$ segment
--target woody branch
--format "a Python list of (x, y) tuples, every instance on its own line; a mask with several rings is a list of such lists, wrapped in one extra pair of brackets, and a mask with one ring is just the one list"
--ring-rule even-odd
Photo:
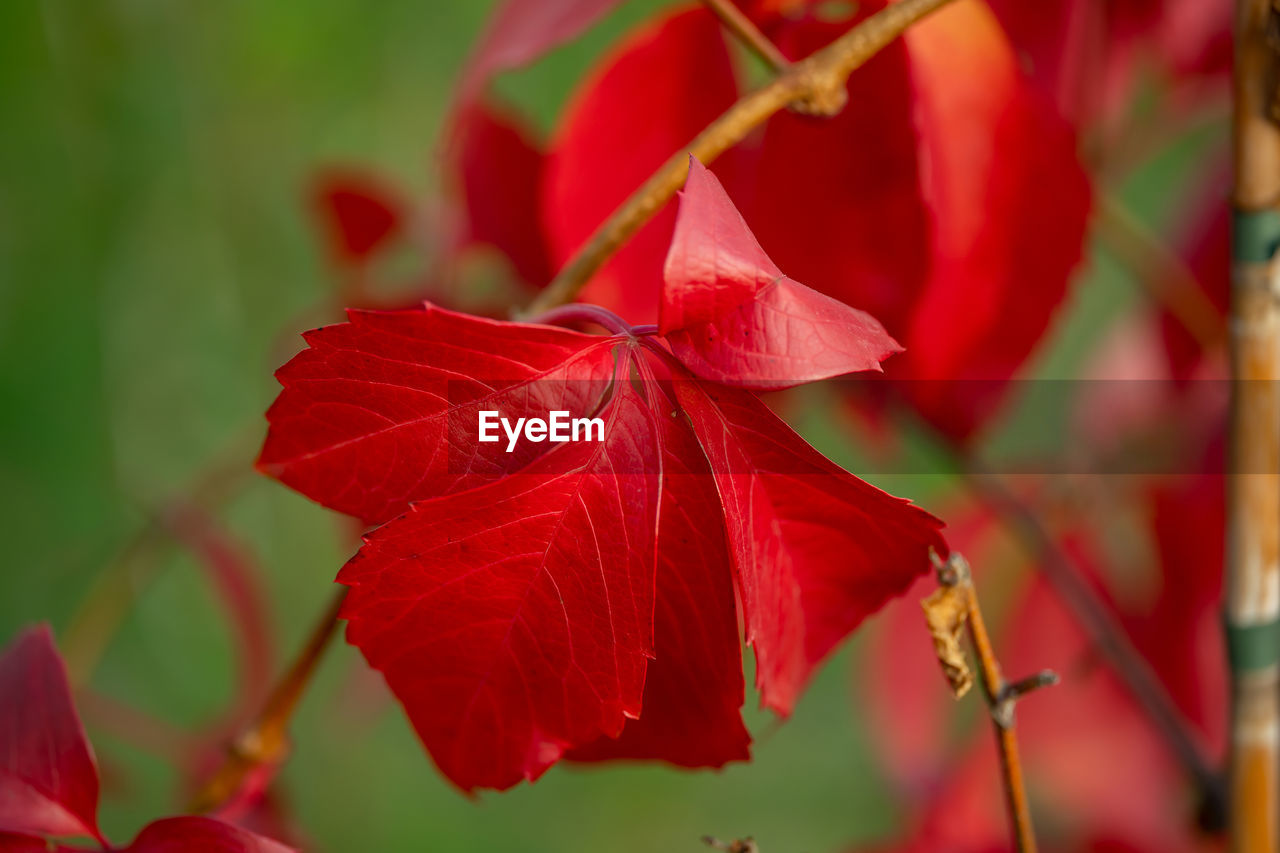
[(932, 554), (940, 588), (922, 603), (938, 659), (956, 697), (960, 698), (971, 689), (973, 677), (960, 645), (960, 635), (966, 632), (977, 659), (979, 677), (996, 738), (1012, 841), (1018, 853), (1033, 853), (1037, 848), (1025, 786), (1015, 724), (1015, 705), (1022, 697), (1040, 688), (1057, 684), (1058, 676), (1047, 669), (1011, 683), (1004, 677), (988, 633), (967, 561), (954, 551), (946, 560)]

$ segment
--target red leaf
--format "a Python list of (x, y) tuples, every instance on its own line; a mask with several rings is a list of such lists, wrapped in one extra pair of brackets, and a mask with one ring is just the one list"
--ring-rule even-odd
[[(1006, 643), (1005, 663), (1010, 672), (1025, 673), (1047, 666), (1062, 674), (1063, 682), (1036, 702), (1034, 697), (1018, 708), (1018, 723), (1029, 771), (1045, 781), (1046, 797), (1064, 817), (1064, 825), (1086, 832), (1142, 839), (1146, 850), (1174, 850), (1190, 848), (1184, 827), (1191, 822), (1189, 810), (1183, 812), (1183, 826), (1172, 817), (1186, 792), (1182, 778), (1167, 748), (1119, 678), (1096, 661), (1096, 655), (1076, 623), (1043, 581), (1035, 580), (1017, 606), (1007, 636), (1019, 638), (1017, 643)], [(1078, 563), (1087, 564), (1090, 556), (1076, 543), (1067, 542)]]
[(741, 718), (744, 690), (732, 568), (724, 532), (724, 520), (709, 468), (691, 428), (682, 416), (659, 418), (663, 456), (655, 614), (656, 659), (649, 664), (640, 720), (629, 720), (618, 739), (603, 738), (570, 754), (571, 759), (596, 761), (618, 758), (659, 759), (686, 767), (719, 766), (733, 760), (748, 760), (750, 739)]
[[(598, 70), (575, 95), (561, 119), (551, 145), (544, 189), (543, 216), (553, 262), (561, 265), (578, 249), (599, 225), (673, 153), (683, 151), (698, 132), (734, 102), (737, 89), (730, 58), (717, 20), (703, 8), (669, 14), (632, 34), (603, 60)], [(581, 299), (613, 310), (634, 324), (652, 322), (657, 319), (663, 258), (668, 247), (675, 218), (675, 205), (667, 205), (611, 259), (584, 289)], [(636, 109), (643, 103), (663, 103), (661, 111)], [(716, 168), (732, 168), (732, 156)]]
[(722, 503), (747, 626), (747, 639), (755, 646), (758, 685), (764, 706), (788, 715), (814, 667), (842, 639), (893, 596), (901, 594), (928, 566), (928, 549), (946, 554), (938, 520), (907, 502), (891, 496), (849, 474), (815, 451), (751, 394), (695, 380), (676, 382), (677, 399), (690, 418), (708, 459)]
[(1135, 38), (1158, 6), (1153, 0), (1113, 0), (1104, 4), (1087, 0), (1050, 0), (1032, 5), (1013, 0), (990, 0), (990, 5), (1024, 59), (1031, 80), (1049, 96), (1063, 114), (1077, 124), (1086, 125), (1114, 116), (1132, 94), (1135, 66)]
[[(1217, 753), (1226, 741), (1228, 678), (1220, 612), (1223, 576), (1223, 543), (1225, 535), (1225, 496), (1222, 478), (1215, 472), (1157, 485), (1150, 494), (1151, 522), (1161, 568), (1160, 589), (1152, 609), (1139, 624), (1138, 641), (1184, 714), (1200, 731), (1204, 744)], [(1222, 471), (1222, 460), (1216, 457), (1208, 471)]]
[[(905, 34), (916, 91), (924, 197), (935, 224), (931, 247), (933, 262), (929, 282), (905, 340), (913, 379), (931, 380), (913, 387), (915, 403), (930, 420), (954, 437), (968, 437), (993, 411), (993, 401), (969, 396), (964, 380), (1004, 380), (1012, 375), (1043, 336), (1079, 261), (1090, 201), (1088, 181), (1076, 156), (1074, 136), (1046, 102), (1022, 79), (1014, 52), (988, 9), (974, 0), (961, 0)], [(968, 70), (956, 75), (957, 61)]]
[(1164, 0), (1164, 8), (1158, 17), (1159, 39), (1157, 55), (1168, 60), (1174, 72), (1180, 75), (1226, 75), (1231, 70), (1233, 14), (1231, 5), (1207, 0)]
[(181, 816), (154, 821), (145, 827), (122, 853), (291, 853), (293, 848), (234, 825), (212, 818), (196, 816)]
[[(786, 712), (814, 664), (865, 617), (927, 567), (927, 547), (943, 548), (935, 519), (870, 487), (820, 457), (747, 393), (694, 382), (657, 343), (623, 333), (596, 338), (541, 326), (481, 320), (428, 306), (424, 311), (351, 314), (353, 322), (312, 333), (310, 348), (279, 373), (286, 388), (273, 407), (263, 466), (318, 500), (375, 521), (405, 513), (376, 531), (338, 577), (347, 586), (348, 637), (385, 676), (441, 770), (461, 788), (505, 787), (538, 775), (568, 751), (581, 760), (614, 757), (656, 758), (688, 766), (718, 765), (745, 757), (749, 739), (739, 717), (743, 688), (731, 580), (738, 574), (768, 705)], [(596, 413), (607, 422), (604, 440), (492, 454), (477, 442), (477, 411), (483, 405), (510, 417), (555, 409)], [(659, 355), (688, 390), (667, 392), (669, 374), (651, 360)], [(716, 394), (731, 405), (728, 414), (715, 409)]]
[(550, 265), (539, 218), (540, 189), (543, 169), (543, 154), (529, 139), (527, 132), (511, 118), (499, 115), (483, 104), (476, 104), (463, 110), (458, 119), (458, 138), (456, 144), (456, 168), (461, 182), (467, 214), (467, 231), (463, 242), (490, 244), (507, 256), (521, 280), (540, 287), (550, 280)]
[(11, 834), (0, 832), (0, 853), (49, 853), (50, 848), (48, 843), (45, 839), (34, 836)]
[(521, 468), (548, 447), (522, 442), (513, 453), (504, 453), (504, 443), (476, 444), (477, 410), (496, 409), (511, 417), (560, 409), (586, 412), (604, 390), (613, 372), (612, 344), (606, 339), (553, 328), (501, 322), (452, 312), (427, 304), (421, 311), (347, 312), (351, 321), (306, 333), (309, 347), (275, 374), (285, 389), (267, 413), (271, 428), (258, 463), (259, 469), (327, 506), (376, 524), (401, 514), (411, 501), (428, 498)]
[(401, 229), (403, 216), (400, 202), (393, 193), (385, 189), (374, 179), (354, 172), (333, 172), (321, 178), (317, 183), (314, 195), (316, 209), (330, 238), (330, 243), (339, 262), (360, 263), (367, 261), (374, 252)]
[[(995, 412), (1005, 386), (1047, 331), (1080, 255), (1089, 204), (1088, 182), (1075, 151), (1075, 138), (1048, 98), (1023, 76), (1012, 48), (988, 8), (975, 0), (960, 0), (914, 27), (849, 78), (849, 108), (828, 121), (780, 113), (766, 125), (754, 176), (739, 192), (747, 218), (782, 270), (815, 289), (875, 316), (907, 351), (886, 368), (889, 377), (906, 381), (898, 387), (928, 419), (957, 439), (969, 437)], [(788, 57), (799, 58), (830, 42), (853, 22), (779, 17), (772, 8), (760, 19)], [(876, 12), (884, 3), (859, 3), (856, 19)]]
[(880, 361), (901, 349), (874, 318), (787, 278), (769, 259), (716, 178), (692, 156), (670, 252), (666, 261), (660, 326), (678, 357), (698, 376), (731, 385), (754, 388), (783, 388), (857, 371), (878, 370)]
[(647, 661), (653, 657), (654, 547), (658, 510), (657, 437), (653, 414), (625, 380), (607, 411), (604, 442), (561, 445), (534, 469), (470, 490), (415, 504), (408, 514), (376, 531), (338, 577), (350, 589), (343, 614), (349, 621), (348, 638), (387, 679), (441, 770), (458, 786), (503, 788), (540, 775), (570, 746), (621, 733), (625, 720), (639, 716)]
[(1131, 104), (1145, 60), (1153, 60), (1175, 75), (1175, 85), (1189, 75), (1216, 75), (1230, 69), (1231, 5), (1207, 0), (1047, 0), (1035, 4), (1015, 0), (990, 0), (992, 8), (1009, 34), (1033, 80), (1053, 98), (1060, 110), (1078, 126), (1118, 117)]
[(573, 39), (616, 6), (622, 0), (508, 0), (493, 13), (486, 31), (475, 48), (462, 77), (457, 98), (464, 108), (477, 98), (492, 75), (530, 63), (546, 52)]
[(51, 835), (88, 835), (102, 841), (96, 818), (99, 784), (94, 756), (72, 702), (65, 670), (47, 625), (24, 630), (0, 658), (0, 832)]

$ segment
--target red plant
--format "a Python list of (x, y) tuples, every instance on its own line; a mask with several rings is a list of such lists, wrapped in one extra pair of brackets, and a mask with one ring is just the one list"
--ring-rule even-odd
[[(822, 458), (747, 391), (730, 388), (773, 388), (872, 367), (897, 347), (873, 319), (779, 275), (711, 174), (695, 162), (667, 266), (663, 326), (638, 330), (599, 308), (563, 308), (544, 319), (603, 324), (606, 336), (468, 317), (431, 306), (405, 312), (352, 312), (348, 323), (308, 334), (309, 348), (278, 372), (284, 391), (268, 413), (272, 426), (258, 466), (314, 499), (380, 527), (338, 577), (350, 590), (344, 610), (349, 638), (387, 678), (438, 765), (459, 787), (502, 787), (539, 775), (563, 754), (662, 758), (681, 765), (719, 764), (745, 756), (748, 739), (736, 711), (743, 697), (729, 585), (736, 578), (764, 705), (788, 714), (813, 665), (863, 619), (927, 568), (929, 550), (946, 551), (933, 518), (869, 486)], [(481, 410), (525, 420), (557, 410), (604, 420), (601, 442), (566, 444), (476, 441)], [(646, 670), (685, 680), (695, 656), (705, 663), (717, 693), (646, 689)], [(658, 631), (682, 632), (701, 623), (715, 646), (689, 648)], [(705, 575), (706, 607), (681, 589), (684, 577)], [(655, 595), (665, 612), (655, 627)]]
[(292, 848), (213, 817), (185, 816), (157, 820), (143, 828), (131, 843), (120, 848), (108, 842), (97, 825), (99, 779), (94, 755), (72, 701), (64, 668), (48, 628), (43, 626), (21, 633), (0, 658), (0, 850), (21, 853), (52, 850), (68, 853), (90, 849), (68, 846), (53, 839), (88, 835), (98, 843), (94, 849), (131, 853), (167, 853), (186, 850), (196, 853), (285, 853)]
[[(870, 657), (868, 715), (911, 824), (886, 850), (987, 850), (1035, 848), (1030, 804), (1053, 826), (1051, 850), (1216, 850), (1228, 810), (1237, 838), (1275, 839), (1257, 792), (1273, 791), (1275, 744), (1253, 731), (1244, 763), (1222, 746), (1258, 720), (1280, 729), (1258, 671), (1272, 672), (1274, 528), (1256, 522), (1280, 488), (1208, 487), (1211, 479), (1072, 480), (1064, 501), (1045, 476), (1014, 486), (983, 471), (984, 442), (1053, 335), (1082, 263), (1091, 225), (1160, 301), (1125, 320), (1124, 345), (1101, 359), (1118, 373), (1140, 363), (1172, 382), (1082, 393), (1069, 427), (1090, 446), (1052, 461), (1103, 466), (1168, 453), (1185, 474), (1222, 471), (1221, 403), (1191, 380), (1222, 375), (1230, 264), (1235, 261), (1234, 378), (1260, 380), (1235, 393), (1234, 465), (1274, 463), (1274, 306), (1261, 298), (1280, 240), (1266, 178), (1280, 174), (1261, 76), (1276, 12), (1241, 17), (1234, 245), (1225, 208), (1206, 205), (1178, 253), (1134, 222), (1113, 192), (1114, 176), (1152, 144), (1128, 116), (1148, 77), (1168, 78), (1152, 125), (1181, 127), (1228, 68), (1226, 7), (1197, 0), (866, 0), (716, 0), (661, 10), (612, 44), (577, 84), (546, 140), (490, 92), (492, 79), (572, 40), (619, 5), (618, 0), (504, 0), (459, 77), (439, 154), (447, 202), (422, 205), (362, 168), (327, 170), (310, 194), (339, 283), (346, 320), (304, 333), (306, 347), (283, 366), (257, 468), (365, 531), (355, 555), (336, 571), (339, 595), (281, 681), (269, 684), (265, 608), (242, 559), (192, 501), (164, 514), (162, 527), (203, 557), (238, 627), (243, 701), (264, 703), (195, 800), (197, 814), (152, 822), (126, 847), (113, 847), (97, 825), (99, 773), (48, 629), (23, 632), (0, 660), (0, 850), (72, 850), (68, 838), (109, 850), (286, 851), (246, 827), (287, 751), (287, 725), (336, 626), (384, 678), (443, 776), (464, 792), (535, 780), (556, 763), (642, 759), (699, 769), (751, 758), (742, 644), (752, 646), (760, 705), (786, 718), (823, 660), (888, 601), (926, 595), (927, 631), (913, 607), (890, 608)], [(907, 445), (924, 443), (967, 489), (948, 539), (936, 517), (863, 481), (802, 439), (760, 394), (851, 375), (849, 406)], [(998, 747), (949, 734), (936, 663), (955, 697), (979, 685)], [(416, 298), (384, 305), (375, 288), (385, 252), (424, 249)], [(1018, 676), (1052, 665), (1068, 685), (1015, 724), (1015, 703), (1055, 674), (1006, 681), (995, 646)], [(513, 300), (466, 288), (468, 255), (495, 257)], [(1081, 506), (1102, 494), (1118, 517), (1098, 525)], [(1225, 587), (1230, 627), (1225, 642), (1216, 623)], [(1226, 645), (1238, 708), (1226, 708)], [(789, 416), (810, 399), (797, 394), (775, 402)], [(1228, 791), (1219, 768), (1225, 757), (1238, 775)], [(1143, 544), (1116, 548), (1116, 531)]]

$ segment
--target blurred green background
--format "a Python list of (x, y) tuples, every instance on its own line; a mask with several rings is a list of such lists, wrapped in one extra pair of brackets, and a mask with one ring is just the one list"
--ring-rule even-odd
[[(111, 594), (103, 576), (136, 585), (137, 596), (91, 679), (90, 690), (192, 731), (217, 716), (234, 692), (231, 638), (204, 575), (186, 552), (163, 547), (147, 571), (116, 559), (153, 512), (217, 458), (236, 453), (248, 466), (276, 388), (270, 373), (291, 350), (303, 311), (331, 296), (335, 282), (304, 200), (308, 182), (322, 165), (353, 162), (383, 173), (420, 198), (435, 190), (431, 154), (454, 79), (488, 11), (489, 2), (314, 0), (305, 4), (223, 0), (9, 0), (0, 4), (0, 518), (7, 562), (0, 583), (0, 637), (7, 641), (24, 623), (49, 619), (61, 639), (89, 597)], [(322, 850), (697, 850), (699, 835), (755, 836), (769, 853), (832, 850), (845, 841), (888, 836), (899, 818), (860, 727), (851, 649), (832, 659), (786, 726), (749, 710), (756, 760), (718, 773), (687, 773), (655, 767), (554, 768), (537, 784), (468, 801), (441, 780), (397, 709), (370, 687), (358, 655), (340, 642), (328, 658), (296, 721), (296, 753), (283, 772), (285, 799), (308, 837)], [(279, 659), (298, 646), (351, 546), (329, 514), (274, 483), (255, 480), (218, 513), (234, 536), (251, 544), (263, 566)], [(100, 719), (99, 701), (83, 714), (104, 769), (103, 826), (117, 840), (180, 806), (185, 792), (164, 757), (139, 747)], [(660, 3), (631, 2), (582, 40), (500, 83), (503, 93), (546, 129), (575, 80), (610, 40)], [(1043, 375), (1067, 375), (1106, 324), (1137, 297), (1118, 269), (1099, 256), (1038, 363)], [(1206, 142), (1199, 137), (1178, 145), (1118, 190), (1141, 212), (1168, 211), (1183, 184), (1184, 165)], [(930, 505), (936, 481), (880, 481)], [(807, 429), (824, 445), (822, 422)]]

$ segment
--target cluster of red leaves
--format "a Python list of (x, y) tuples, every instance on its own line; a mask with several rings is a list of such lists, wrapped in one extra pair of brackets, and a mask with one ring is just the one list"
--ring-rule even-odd
[[(747, 142), (723, 156), (714, 168), (784, 269), (826, 295), (875, 315), (908, 352), (888, 369), (901, 395), (948, 435), (969, 437), (1000, 405), (999, 382), (1013, 375), (1045, 334), (1079, 259), (1090, 202), (1090, 187), (1076, 155), (1076, 136), (1046, 91), (1022, 71), (1017, 53), (991, 9), (979, 0), (961, 0), (912, 29), (849, 79), (849, 108), (831, 120), (781, 112)], [(529, 61), (581, 31), (618, 0), (511, 0), (500, 9), (464, 77), (447, 158), (461, 198), (453, 257), (479, 244), (498, 249), (524, 283), (539, 287), (643, 180), (732, 104), (741, 92), (738, 72), (718, 20), (704, 8), (670, 10), (625, 36), (583, 80), (544, 147), (514, 118), (486, 105), (481, 96), (489, 74)], [(589, 284), (581, 297), (640, 324), (657, 319), (662, 266), (676, 216), (673, 203), (636, 234)], [(799, 58), (819, 48), (886, 4), (858, 3), (856, 14), (833, 19), (817, 4), (753, 2), (743, 7), (789, 57)], [(337, 248), (375, 245), (369, 237), (401, 203), (369, 181), (364, 206), (339, 201), (348, 185), (338, 181), (330, 190), (331, 218), (347, 224)]]
[(1056, 0), (1032, 4), (1011, 0), (991, 0), (993, 7), (1013, 39), (1026, 56), (1033, 80), (1053, 97), (1065, 115), (1079, 125), (1087, 126), (1113, 118), (1131, 103), (1142, 74), (1152, 68), (1183, 87), (1201, 80), (1223, 76), (1231, 64), (1231, 5), (1203, 0)]
[[(898, 347), (875, 320), (785, 277), (765, 255), (715, 177), (694, 161), (667, 263), (661, 329), (633, 329), (601, 309), (570, 309), (617, 327), (601, 337), (543, 325), (493, 321), (428, 306), (406, 311), (349, 313), (349, 322), (307, 333), (308, 348), (277, 373), (284, 389), (268, 414), (271, 426), (259, 467), (312, 499), (379, 527), (339, 575), (347, 595), (348, 637), (385, 676), (439, 767), (457, 786), (502, 788), (539, 775), (557, 759), (649, 758), (687, 766), (715, 766), (746, 757), (749, 738), (739, 715), (744, 693), (734, 592), (755, 654), (763, 705), (787, 715), (813, 668), (844, 636), (927, 568), (929, 550), (945, 551), (936, 519), (846, 473), (809, 447), (750, 392), (871, 369)], [(563, 410), (604, 419), (603, 441), (504, 447), (477, 442), (477, 413), (484, 408), (513, 418)]]
[[(106, 840), (97, 823), (99, 779), (95, 758), (73, 704), (64, 668), (47, 627), (40, 627), (23, 632), (0, 657), (0, 849), (9, 853), (73, 853), (96, 850), (132, 853), (287, 853), (291, 848), (233, 824), (212, 817), (182, 816), (158, 820), (144, 827), (129, 845), (116, 847)], [(54, 839), (88, 836), (98, 843), (91, 848), (66, 845)]]
[[(1204, 0), (1058, 0), (1030, 5), (1012, 0), (961, 0), (913, 28), (849, 79), (849, 108), (831, 120), (782, 112), (714, 167), (784, 268), (817, 290), (875, 315), (908, 352), (887, 367), (895, 392), (949, 437), (967, 441), (1001, 407), (1001, 382), (1014, 376), (1047, 333), (1078, 261), (1090, 205), (1090, 186), (1076, 155), (1078, 135), (1091, 131), (1130, 101), (1141, 76), (1153, 67), (1179, 83), (1220, 77), (1229, 65), (1230, 9)], [(508, 0), (497, 11), (462, 80), (448, 160), (461, 198), (453, 257), (479, 244), (498, 249), (524, 283), (538, 287), (645, 178), (729, 106), (741, 91), (740, 74), (716, 19), (704, 8), (664, 12), (610, 50), (580, 84), (547, 143), (535, 142), (517, 119), (484, 104), (485, 84), (494, 73), (528, 63), (586, 29), (620, 0)], [(640, 323), (657, 317), (659, 276), (676, 211), (670, 205), (623, 247), (587, 288), (583, 298)], [(791, 59), (808, 55), (886, 3), (859, 3), (852, 14), (812, 0), (740, 0), (743, 10)], [(368, 224), (353, 212), (345, 245), (365, 232)], [(389, 195), (373, 194), (370, 205), (395, 208)]]
[[(825, 294), (874, 314), (908, 352), (886, 368), (908, 399), (952, 436), (969, 436), (999, 401), (967, 398), (961, 379), (1002, 380), (1014, 373), (1046, 330), (1078, 260), (1089, 206), (1089, 185), (1075, 154), (1075, 136), (1047, 97), (1022, 73), (1014, 50), (991, 11), (977, 0), (963, 0), (909, 30), (849, 79), (849, 107), (831, 120), (781, 112), (747, 143), (723, 156), (715, 168), (782, 267)], [(731, 104), (741, 91), (725, 36), (713, 15), (701, 8), (671, 12), (627, 36), (582, 83), (553, 133), (543, 171), (540, 215), (554, 265), (564, 262), (607, 215), (656, 168)], [(641, 323), (657, 315), (659, 271), (676, 212), (671, 207), (654, 218), (591, 282), (583, 296)], [(788, 57), (810, 54), (885, 4), (861, 2), (854, 17), (832, 20), (801, 4), (756, 4), (746, 10)], [(635, 104), (653, 102), (662, 108), (640, 111)]]

